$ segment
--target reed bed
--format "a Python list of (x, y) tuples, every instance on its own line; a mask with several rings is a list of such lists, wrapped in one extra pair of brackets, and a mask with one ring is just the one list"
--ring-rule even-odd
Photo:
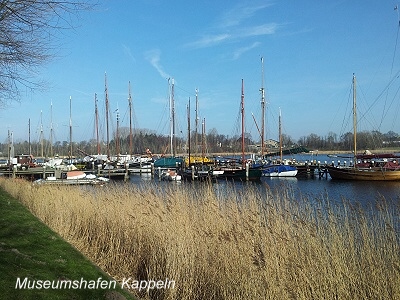
[(399, 205), (379, 197), (375, 206), (366, 209), (344, 200), (340, 203), (333, 203), (326, 194), (316, 198), (297, 196), (285, 186), (275, 191), (250, 187), (238, 189), (233, 185), (220, 194), (212, 184), (203, 186), (179, 185), (161, 186), (150, 183), (146, 185), (111, 185), (100, 188), (84, 188), (65, 186), (45, 186), (33, 187), (30, 183), (20, 180), (0, 179), (0, 186), (22, 202), (40, 219), (117, 280), (127, 277), (143, 280), (163, 280), (167, 278), (175, 281), (175, 288), (150, 290), (146, 292), (131, 291), (143, 299), (400, 299)]

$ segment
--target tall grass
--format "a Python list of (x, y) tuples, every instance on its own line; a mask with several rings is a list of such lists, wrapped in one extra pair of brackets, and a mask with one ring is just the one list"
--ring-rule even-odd
[(250, 188), (237, 190), (232, 186), (222, 196), (215, 192), (211, 184), (200, 188), (174, 185), (161, 187), (150, 183), (146, 186), (122, 185), (92, 189), (64, 186), (44, 186), (34, 187), (24, 181), (1, 179), (0, 185), (23, 203), (37, 216), (117, 280), (130, 277), (140, 280), (151, 279), (157, 280), (167, 278), (175, 281), (175, 289), (154, 290), (137, 294), (140, 298), (147, 299), (400, 299), (399, 204), (388, 205), (385, 199), (377, 199), (376, 208), (364, 209), (345, 200), (339, 204), (332, 203), (327, 196), (316, 199), (294, 195), (287, 187), (275, 191)]

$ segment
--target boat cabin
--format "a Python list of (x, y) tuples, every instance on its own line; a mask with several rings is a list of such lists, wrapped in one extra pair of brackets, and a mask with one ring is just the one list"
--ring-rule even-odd
[(15, 155), (13, 159), (12, 160), (13, 165), (15, 165), (20, 169), (25, 169), (33, 167), (36, 167), (36, 165), (33, 160), (33, 156), (31, 155), (27, 155), (21, 154), (19, 155)]

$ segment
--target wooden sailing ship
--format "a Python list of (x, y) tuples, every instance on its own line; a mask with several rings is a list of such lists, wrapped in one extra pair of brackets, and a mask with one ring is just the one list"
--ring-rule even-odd
[(242, 152), (241, 165), (226, 166), (222, 166), (213, 170), (214, 176), (219, 179), (235, 180), (250, 181), (259, 181), (262, 175), (262, 171), (260, 167), (252, 167), (246, 159), (245, 154), (245, 133), (244, 122), (245, 118), (244, 97), (244, 82), (242, 78), (241, 97), (241, 142)]
[(354, 161), (351, 166), (338, 165), (336, 166), (332, 165), (327, 167), (328, 172), (332, 179), (337, 180), (349, 180), (372, 181), (393, 181), (400, 180), (400, 167), (399, 163), (400, 157), (393, 154), (369, 154), (357, 155), (357, 132), (356, 87), (356, 78), (353, 73), (353, 125), (354, 137), (353, 141), (354, 153)]

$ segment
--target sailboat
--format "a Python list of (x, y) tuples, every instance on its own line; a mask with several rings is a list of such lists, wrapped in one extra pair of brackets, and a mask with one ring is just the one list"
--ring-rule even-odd
[[(185, 167), (180, 170), (180, 174), (181, 174), (184, 180), (191, 181), (197, 180), (198, 181), (207, 181), (211, 179), (213, 173), (210, 164), (214, 162), (204, 156), (204, 150), (202, 150), (202, 156), (200, 157), (193, 156), (191, 150), (191, 139), (190, 106), (190, 97), (187, 108), (188, 126), (188, 156), (185, 160)], [(202, 140), (204, 143), (205, 122), (205, 118), (202, 127)], [(196, 114), (197, 112), (197, 89), (196, 91)], [(197, 134), (197, 128), (196, 130), (196, 136)], [(196, 115), (196, 121), (197, 117)], [(196, 124), (197, 125), (197, 120)]]
[(245, 110), (244, 109), (244, 82), (242, 78), (241, 97), (241, 125), (242, 129), (241, 138), (242, 154), (241, 165), (226, 166), (222, 166), (214, 168), (213, 173), (214, 176), (219, 179), (229, 179), (245, 181), (245, 180), (252, 181), (259, 181), (262, 175), (262, 171), (260, 167), (252, 167), (247, 161), (245, 157), (245, 141), (244, 114)]
[[(201, 143), (201, 155), (198, 154), (198, 123), (199, 119), (198, 114), (198, 89), (195, 90), (196, 99), (196, 103), (195, 114), (196, 112), (195, 121), (195, 145), (194, 150), (185, 159), (185, 166), (190, 166), (195, 165), (196, 167), (201, 166), (201, 167), (205, 166), (207, 170), (208, 165), (214, 164), (214, 159), (206, 156), (205, 151), (206, 147), (205, 144), (205, 119), (203, 119), (202, 126), (202, 130), (204, 130), (202, 134)], [(190, 134), (190, 128), (189, 130), (189, 140), (188, 142), (189, 146), (189, 150), (191, 150), (190, 145), (191, 147)], [(190, 112), (188, 113), (189, 122), (188, 127), (190, 127)], [(190, 98), (189, 103), (190, 105)]]
[(96, 129), (97, 151), (97, 155), (91, 155), (81, 150), (79, 151), (83, 154), (86, 155), (85, 160), (87, 163), (87, 167), (92, 168), (96, 165), (100, 174), (105, 177), (111, 179), (127, 179), (127, 175), (128, 173), (126, 168), (123, 168), (119, 161), (120, 160), (119, 137), (119, 108), (116, 109), (117, 125), (115, 136), (115, 141), (116, 155), (111, 155), (110, 146), (109, 111), (109, 100), (107, 80), (107, 75), (105, 72), (105, 112), (106, 134), (106, 154), (100, 154), (99, 126), (98, 115), (97, 99), (97, 95), (95, 93), (95, 125)]
[(282, 144), (281, 115), (281, 111), (279, 111), (279, 139), (280, 159), (280, 163), (278, 164), (274, 164), (270, 162), (266, 164), (264, 164), (262, 168), (263, 174), (263, 176), (270, 177), (294, 177), (296, 176), (298, 172), (297, 168), (293, 165), (285, 163), (284, 162), (283, 157)]
[(378, 154), (376, 155), (368, 153), (357, 155), (357, 124), (356, 101), (356, 78), (353, 73), (353, 123), (354, 139), (353, 143), (354, 151), (354, 163), (350, 166), (336, 165), (327, 166), (327, 169), (332, 179), (371, 181), (393, 181), (400, 180), (400, 157), (393, 154)]
[[(281, 121), (281, 111), (279, 111), (279, 130), (280, 160), (281, 164), (275, 164), (270, 161), (265, 163), (264, 160), (260, 163), (254, 164), (255, 167), (259, 165), (262, 169), (262, 175), (268, 177), (295, 177), (297, 174), (297, 169), (295, 166), (287, 164), (282, 164), (283, 160), (282, 142)], [(265, 100), (264, 77), (264, 61), (262, 56), (261, 61), (262, 70), (261, 86), (260, 90), (261, 94), (261, 111), (262, 115), (260, 137), (261, 135), (261, 154), (262, 160), (265, 156), (264, 151), (265, 119)]]
[(126, 156), (130, 158), (124, 163), (128, 163), (129, 169), (129, 173), (151, 173), (151, 165), (154, 161), (150, 149), (146, 149), (146, 154), (137, 155), (133, 155), (133, 142), (132, 111), (132, 105), (131, 84), (129, 80), (128, 85), (128, 94), (129, 116), (129, 154), (130, 155)]
[(154, 166), (159, 177), (164, 180), (173, 181), (180, 181), (182, 176), (178, 174), (177, 171), (181, 167), (183, 163), (183, 159), (176, 156), (176, 149), (175, 126), (175, 112), (174, 89), (174, 79), (172, 79), (167, 81), (172, 84), (169, 86), (171, 87), (169, 100), (170, 108), (170, 143), (171, 157), (160, 157), (154, 161)]
[(171, 155), (168, 157), (163, 157), (165, 156), (159, 158), (154, 161), (154, 167), (164, 169), (175, 169), (180, 168), (184, 159), (176, 157), (176, 148), (175, 125), (175, 111), (174, 88), (174, 79), (168, 80), (170, 84), (170, 95), (169, 99), (170, 111), (170, 147)]

